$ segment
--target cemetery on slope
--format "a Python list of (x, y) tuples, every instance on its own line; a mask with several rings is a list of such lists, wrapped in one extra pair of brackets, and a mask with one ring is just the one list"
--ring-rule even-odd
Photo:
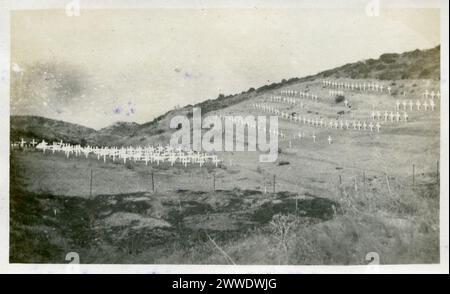
[(160, 145), (156, 147), (152, 146), (140, 147), (105, 147), (107, 146), (98, 147), (75, 145), (61, 141), (50, 144), (43, 140), (38, 144), (34, 139), (28, 143), (23, 138), (18, 142), (12, 143), (10, 147), (23, 149), (29, 147), (41, 150), (45, 154), (47, 152), (54, 154), (58, 152), (64, 153), (68, 159), (71, 155), (80, 156), (87, 158), (91, 155), (105, 162), (108, 158), (114, 162), (117, 160), (123, 161), (124, 165), (129, 160), (135, 162), (144, 162), (147, 166), (148, 163), (158, 165), (166, 162), (173, 166), (177, 163), (184, 165), (185, 167), (189, 164), (197, 164), (201, 167), (207, 164), (213, 164), (217, 167), (221, 161), (217, 155), (211, 155), (201, 152), (193, 151), (188, 148), (184, 148), (180, 146), (175, 148), (169, 145), (164, 146)]

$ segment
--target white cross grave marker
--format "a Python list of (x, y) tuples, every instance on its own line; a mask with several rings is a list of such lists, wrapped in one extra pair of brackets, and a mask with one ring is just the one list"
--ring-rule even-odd
[(19, 144), (20, 147), (23, 148), (25, 146), (26, 142), (22, 137), (21, 140)]

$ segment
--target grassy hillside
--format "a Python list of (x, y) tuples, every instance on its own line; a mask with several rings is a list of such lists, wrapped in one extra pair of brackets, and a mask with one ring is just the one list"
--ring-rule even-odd
[(423, 50), (418, 49), (400, 54), (394, 53), (389, 53), (383, 54), (377, 59), (370, 59), (348, 64), (332, 69), (321, 72), (315, 75), (299, 78), (284, 79), (280, 82), (262, 86), (258, 88), (252, 88), (239, 94), (226, 96), (220, 94), (217, 99), (204, 101), (194, 106), (201, 107), (204, 113), (224, 108), (265, 92), (308, 81), (325, 78), (375, 79), (384, 80), (399, 80), (410, 79), (414, 80), (421, 79), (440, 80), (440, 46), (431, 49)]
[(140, 128), (140, 124), (133, 122), (117, 122), (109, 126), (101, 129), (91, 135), (88, 140), (90, 143), (98, 145), (107, 145), (111, 142), (115, 142), (119, 141), (124, 138), (127, 138), (134, 135), (136, 131)]
[[(391, 53), (382, 54), (378, 59), (370, 59), (348, 64), (313, 75), (301, 78), (284, 79), (280, 82), (262, 86), (258, 88), (251, 88), (238, 94), (228, 95), (221, 94), (215, 99), (210, 99), (194, 105), (187, 105), (182, 108), (168, 112), (147, 123), (142, 124), (119, 122), (98, 131), (81, 126), (39, 117), (11, 116), (11, 140), (17, 140), (22, 137), (27, 138), (37, 137), (50, 140), (59, 139), (72, 142), (102, 145), (142, 145), (167, 141), (173, 131), (169, 127), (170, 120), (173, 116), (185, 114), (189, 117), (193, 107), (201, 107), (202, 115), (229, 107), (265, 94), (269, 94), (278, 89), (299, 85), (303, 83), (325, 78), (334, 79), (355, 79), (398, 80), (440, 80), (440, 46), (431, 49), (410, 51), (401, 54)], [(393, 96), (398, 95), (401, 90), (394, 87)]]
[(417, 49), (413, 51), (407, 52), (401, 54), (391, 53), (382, 54), (378, 59), (370, 59), (354, 63), (350, 63), (343, 66), (320, 73), (319, 77), (363, 79), (396, 80), (413, 79), (423, 79), (440, 80), (440, 45), (435, 48), (421, 51)]
[[(188, 105), (177, 111), (173, 110), (163, 115), (148, 123), (141, 125), (136, 133), (129, 139), (135, 142), (136, 137), (139, 137), (140, 142), (149, 141), (149, 136), (160, 135), (168, 130), (168, 124), (173, 116), (182, 112), (187, 113), (191, 111), (193, 107), (197, 107), (201, 108), (203, 114), (224, 109), (230, 106), (238, 104), (242, 102), (283, 88), (302, 84), (302, 83), (326, 78), (335, 79), (367, 79), (390, 80), (432, 80), (436, 81), (440, 80), (440, 45), (434, 48), (425, 50), (416, 50), (400, 54), (394, 53), (387, 53), (382, 55), (377, 59), (370, 59), (348, 64), (310, 76), (299, 78), (284, 79), (280, 82), (262, 86), (258, 88), (251, 88), (238, 94), (228, 95), (221, 94), (215, 99), (210, 99), (194, 105)], [(394, 96), (400, 92), (394, 90), (393, 92)]]
[[(216, 99), (210, 99), (194, 105), (188, 105), (179, 110), (173, 110), (163, 115), (148, 123), (140, 125), (137, 131), (126, 138), (115, 142), (121, 144), (147, 144), (164, 141), (168, 141), (173, 130), (169, 129), (170, 119), (175, 115), (184, 114), (191, 118), (191, 112), (193, 107), (200, 107), (203, 115), (209, 113), (226, 109), (232, 106), (239, 105), (243, 102), (247, 101), (275, 93), (281, 89), (296, 88), (303, 86), (305, 83), (327, 78), (331, 79), (362, 80), (383, 80), (386, 84), (391, 80), (392, 96), (399, 96), (405, 89), (402, 83), (396, 83), (392, 81), (408, 80), (415, 81), (410, 88), (416, 88), (420, 80), (431, 80), (435, 82), (440, 79), (440, 46), (426, 50), (416, 50), (400, 54), (392, 53), (383, 54), (377, 59), (370, 59), (354, 63), (350, 63), (340, 67), (318, 73), (318, 74), (301, 78), (284, 79), (280, 82), (262, 86), (258, 88), (252, 88), (239, 94), (227, 95), (220, 94)], [(416, 95), (414, 91), (419, 89), (412, 89), (409, 94)]]

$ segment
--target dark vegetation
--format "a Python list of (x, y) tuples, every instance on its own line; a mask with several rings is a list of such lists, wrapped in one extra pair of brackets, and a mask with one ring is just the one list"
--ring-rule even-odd
[(377, 59), (370, 59), (354, 63), (350, 63), (340, 67), (319, 73), (317, 77), (322, 78), (338, 78), (367, 79), (392, 80), (415, 79), (425, 79), (440, 80), (440, 45), (434, 48), (426, 50), (416, 50), (400, 54), (394, 53), (389, 53), (383, 54)]
[[(23, 179), (17, 163), (12, 159), (10, 183), (10, 263), (65, 263), (65, 255), (69, 252), (78, 252), (82, 263), (110, 263), (133, 262), (132, 256), (147, 252), (160, 252), (135, 262), (146, 263), (157, 262), (157, 258), (170, 255), (175, 251), (188, 252), (192, 247), (201, 248), (208, 242), (207, 234), (214, 236), (214, 240), (228, 242), (239, 240), (254, 230), (266, 228), (274, 215), (281, 213), (295, 214), (319, 222), (329, 220), (334, 216), (334, 207), (341, 207), (337, 202), (317, 197), (308, 197), (295, 201), (296, 193), (283, 192), (263, 194), (259, 191), (234, 189), (233, 190), (195, 191), (181, 190), (154, 194), (145, 192), (108, 195), (97, 195), (93, 197), (71, 197), (51, 194), (45, 191), (33, 192), (23, 190)], [(157, 220), (170, 224), (165, 227), (140, 225), (138, 218)], [(122, 223), (118, 214), (130, 214), (138, 219)], [(220, 229), (213, 227), (217, 222), (226, 224)], [(109, 225), (109, 218), (117, 219), (115, 225)]]
[(343, 102), (345, 100), (345, 96), (339, 95), (335, 97), (335, 101), (337, 104)]

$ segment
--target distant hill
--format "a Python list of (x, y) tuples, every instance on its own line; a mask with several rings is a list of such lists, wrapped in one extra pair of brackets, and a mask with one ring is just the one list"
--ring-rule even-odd
[(37, 139), (43, 139), (49, 142), (57, 140), (61, 140), (73, 143), (85, 144), (90, 136), (96, 132), (94, 129), (63, 121), (36, 116), (11, 116), (10, 121), (10, 135), (11, 141), (17, 141), (22, 138), (26, 140)]
[(132, 134), (138, 129), (140, 125), (138, 123), (132, 122), (117, 122), (109, 126), (101, 129), (96, 133), (100, 133), (104, 135), (119, 136), (126, 136)]
[(57, 139), (77, 143), (84, 143), (100, 145), (142, 145), (159, 143), (163, 141), (167, 142), (173, 130), (169, 128), (170, 119), (176, 115), (184, 115), (192, 117), (192, 107), (200, 107), (203, 115), (209, 112), (220, 110), (266, 93), (296, 84), (323, 78), (334, 79), (367, 79), (390, 80), (440, 80), (440, 46), (431, 49), (423, 50), (416, 50), (399, 54), (395, 53), (382, 54), (378, 59), (370, 59), (348, 64), (313, 75), (299, 78), (284, 79), (280, 82), (262, 86), (258, 88), (251, 88), (238, 94), (228, 95), (221, 94), (215, 99), (210, 99), (194, 105), (187, 105), (181, 108), (172, 110), (147, 123), (142, 124), (123, 122), (119, 122), (97, 131), (93, 129), (70, 123), (34, 116), (11, 116), (11, 140), (18, 140), (22, 138), (43, 138), (50, 141)]
[(107, 145), (111, 142), (116, 142), (129, 137), (133, 136), (140, 126), (138, 123), (132, 122), (117, 122), (109, 126), (101, 129), (90, 135), (88, 141), (100, 145)]

